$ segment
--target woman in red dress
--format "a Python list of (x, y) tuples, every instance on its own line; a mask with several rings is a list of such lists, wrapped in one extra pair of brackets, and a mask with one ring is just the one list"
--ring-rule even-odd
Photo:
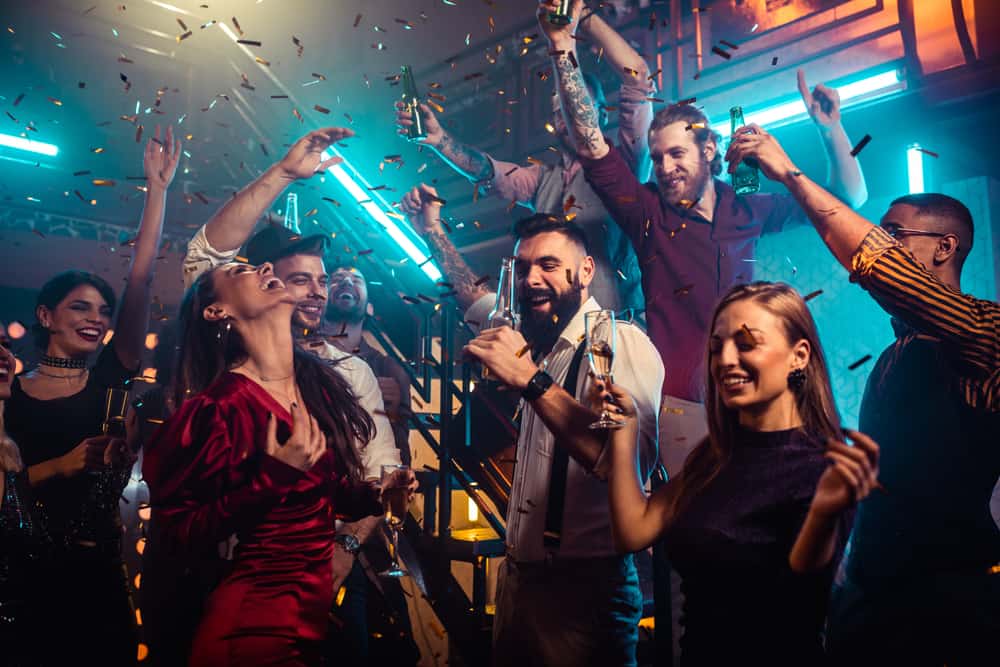
[(368, 442), (372, 423), (339, 375), (317, 358), (295, 348), (289, 323), (295, 303), (267, 264), (256, 267), (231, 262), (203, 275), (190, 289), (181, 308), (182, 336), (175, 392), (176, 412), (155, 436), (146, 451), (143, 472), (150, 489), (153, 521), (165, 548), (196, 570), (202, 560), (217, 560), (217, 544), (235, 534), (238, 542), (231, 568), (207, 599), (191, 650), (190, 665), (314, 665), (320, 662), (320, 642), (325, 635), (333, 596), (331, 563), (335, 518), (353, 519), (381, 512), (378, 489), (351, 475), (360, 463), (352, 442)]

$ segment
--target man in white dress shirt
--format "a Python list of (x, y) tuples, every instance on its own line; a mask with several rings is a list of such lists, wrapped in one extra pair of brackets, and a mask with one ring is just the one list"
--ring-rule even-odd
[[(505, 327), (485, 329), (463, 351), (489, 369), (489, 375), (523, 396), (513, 482), (506, 527), (507, 557), (499, 570), (494, 625), (494, 665), (505, 666), (635, 665), (642, 597), (632, 555), (616, 553), (612, 540), (606, 480), (606, 431), (588, 428), (599, 416), (588, 407), (589, 369), (583, 350), (586, 312), (602, 309), (587, 291), (596, 270), (582, 229), (561, 216), (540, 213), (515, 225), (516, 285), (522, 316), (521, 332)], [(638, 405), (641, 427), (638, 466), (646, 479), (657, 458), (657, 421), (664, 370), (659, 355), (646, 335), (633, 324), (619, 322), (614, 361), (615, 382), (629, 390)], [(496, 299), (473, 274), (441, 228), (439, 200), (434, 189), (422, 184), (403, 197), (402, 207), (427, 242), (466, 311), (466, 321), (475, 326), (485, 323)]]
[[(246, 251), (250, 264), (272, 262), (275, 274), (298, 301), (291, 323), (301, 347), (330, 362), (348, 383), (363, 409), (370, 415), (375, 425), (375, 434), (368, 443), (356, 443), (366, 479), (380, 479), (382, 465), (399, 465), (401, 461), (376, 377), (370, 367), (361, 359), (321, 339), (310, 340), (303, 334), (320, 329), (327, 305), (329, 277), (323, 262), (325, 235), (302, 237), (282, 227), (269, 225), (248, 241)], [(323, 161), (321, 155), (331, 144), (353, 134), (349, 129), (325, 127), (300, 138), (283, 158), (227, 202), (190, 240), (183, 266), (184, 287), (190, 286), (204, 271), (235, 260), (240, 248), (252, 233), (257, 222), (290, 183), (307, 178), (338, 162), (339, 158)], [(333, 564), (334, 586), (337, 591), (357, 565), (356, 558), (361, 545), (377, 534), (380, 517), (368, 517), (358, 522), (339, 526)], [(367, 638), (367, 629), (357, 632)], [(354, 578), (365, 578), (359, 571)]]

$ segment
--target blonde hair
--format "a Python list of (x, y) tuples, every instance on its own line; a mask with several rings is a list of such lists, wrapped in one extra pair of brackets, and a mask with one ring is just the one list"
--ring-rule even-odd
[[(785, 283), (760, 281), (733, 287), (720, 301), (714, 311), (709, 331), (713, 329), (720, 313), (735, 302), (749, 300), (756, 303), (780, 320), (787, 342), (792, 345), (803, 339), (809, 343), (811, 351), (808, 364), (803, 369), (806, 378), (800, 389), (793, 391), (802, 422), (801, 430), (824, 443), (831, 438), (840, 438), (840, 418), (833, 398), (828, 369), (815, 323), (807, 306), (797, 291)], [(709, 354), (706, 346), (706, 387), (705, 402), (709, 431), (709, 435), (688, 456), (671, 496), (674, 516), (695, 495), (706, 487), (729, 460), (733, 451), (739, 424), (737, 410), (726, 407), (718, 391), (707, 362)]]
[(23, 467), (23, 463), (18, 448), (14, 442), (7, 434), (4, 427), (4, 417), (3, 419), (5, 405), (4, 401), (0, 401), (0, 472), (19, 472)]

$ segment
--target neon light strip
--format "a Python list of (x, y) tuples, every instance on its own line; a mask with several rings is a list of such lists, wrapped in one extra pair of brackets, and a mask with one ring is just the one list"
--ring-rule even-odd
[(923, 156), (918, 144), (911, 144), (907, 149), (906, 154), (908, 181), (908, 190), (909, 194), (925, 193), (924, 168)]
[[(895, 89), (901, 82), (899, 70), (893, 69), (888, 71), (878, 73), (850, 83), (833, 87), (839, 93), (842, 105), (854, 99), (881, 91), (887, 92), (891, 89)], [(746, 123), (756, 123), (763, 127), (789, 121), (798, 117), (805, 117), (807, 113), (804, 103), (801, 99), (766, 107), (755, 111), (744, 110)], [(712, 124), (711, 128), (725, 138), (730, 135), (730, 120), (726, 119)]]
[(56, 156), (60, 149), (55, 145), (6, 134), (0, 134), (0, 145), (16, 149), (40, 154), (48, 156)]

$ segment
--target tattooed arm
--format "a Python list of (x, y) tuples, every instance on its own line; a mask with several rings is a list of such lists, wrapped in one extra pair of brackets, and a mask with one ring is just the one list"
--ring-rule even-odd
[(426, 241), (433, 257), (449, 282), (461, 307), (466, 310), (489, 291), (485, 285), (477, 283), (479, 279), (464, 260), (446, 233), (440, 219), (441, 204), (433, 187), (422, 184), (409, 191), (402, 199), (401, 208), (408, 215), (415, 229)]
[[(470, 146), (461, 143), (444, 130), (433, 111), (427, 104), (421, 103), (419, 107), (426, 136), (421, 143), (430, 147), (450, 166), (470, 181), (479, 182), (491, 180), (495, 174), (492, 163), (484, 153)], [(401, 102), (396, 102), (396, 121), (399, 134), (405, 135), (409, 126), (413, 125), (413, 114), (405, 109)]]
[(575, 0), (573, 7), (574, 22), (567, 26), (556, 26), (548, 22), (546, 15), (555, 8), (550, 2), (540, 3), (538, 13), (539, 24), (549, 41), (554, 67), (557, 77), (557, 87), (566, 124), (571, 138), (579, 154), (584, 158), (600, 159), (608, 153), (608, 146), (600, 129), (599, 112), (585, 83), (578, 63), (575, 40), (573, 35), (582, 6), (582, 0)]

